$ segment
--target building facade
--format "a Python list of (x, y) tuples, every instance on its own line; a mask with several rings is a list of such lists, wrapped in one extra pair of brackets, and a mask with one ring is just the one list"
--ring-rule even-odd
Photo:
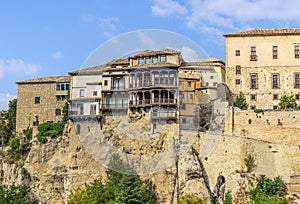
[[(208, 59), (197, 62), (185, 62), (181, 55), (180, 51), (167, 48), (163, 50), (147, 50), (127, 58), (115, 59), (105, 64), (94, 67), (84, 69), (69, 73), (72, 77), (70, 115), (72, 119), (82, 119), (97, 116), (98, 119), (109, 114), (113, 111), (127, 114), (143, 110), (150, 113), (152, 123), (161, 122), (182, 122), (186, 124), (193, 120), (195, 113), (195, 106), (201, 104), (201, 94), (208, 96), (214, 91), (209, 90), (213, 87), (215, 91), (218, 84), (223, 83), (223, 76), (225, 68), (224, 63), (216, 59)], [(179, 112), (182, 103), (184, 110)], [(208, 99), (214, 98), (211, 95)], [(207, 78), (208, 73), (211, 78)], [(178, 116), (182, 113), (182, 117)], [(203, 101), (208, 102), (208, 100)]]
[(68, 97), (68, 93), (70, 89), (70, 81), (71, 77), (67, 76), (50, 76), (52, 77), (47, 77), (17, 82), (18, 87), (17, 104), (16, 129), (17, 132), (21, 131), (29, 127), (30, 128), (44, 122), (51, 121), (62, 121), (62, 111)]
[(280, 97), (284, 95), (294, 95), (298, 103), (300, 99), (300, 59), (299, 55), (300, 37), (300, 29), (258, 29), (224, 35), (226, 39), (226, 83), (233, 95), (238, 95), (241, 91), (245, 96), (250, 109), (254, 109), (258, 108), (265, 109), (277, 109), (279, 104)]

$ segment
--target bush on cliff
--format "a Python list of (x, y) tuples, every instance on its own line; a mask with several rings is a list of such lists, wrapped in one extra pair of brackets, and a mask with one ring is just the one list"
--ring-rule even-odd
[(38, 131), (39, 131), (37, 135), (37, 139), (42, 143), (46, 143), (48, 137), (54, 138), (59, 135), (62, 135), (64, 129), (65, 123), (66, 122), (45, 122), (47, 123), (42, 123), (38, 125)]
[(102, 183), (101, 179), (95, 180), (92, 184), (88, 185), (82, 190), (79, 189), (74, 191), (70, 196), (69, 204), (94, 203), (107, 203), (124, 204), (128, 203), (133, 204), (157, 204), (156, 195), (151, 182), (147, 180), (145, 181), (141, 180), (138, 175), (134, 174), (128, 174), (122, 173), (115, 171), (116, 167), (127, 171), (128, 170), (133, 173), (128, 165), (124, 165), (120, 159), (115, 156), (113, 160), (109, 165), (112, 170), (107, 170), (107, 180), (106, 185)]

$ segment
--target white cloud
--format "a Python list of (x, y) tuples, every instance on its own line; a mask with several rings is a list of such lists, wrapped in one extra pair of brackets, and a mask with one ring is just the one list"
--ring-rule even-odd
[(162, 0), (164, 1), (154, 0), (154, 4), (151, 8), (154, 15), (166, 17), (167, 16), (171, 16), (175, 14), (179, 14), (183, 17), (188, 28), (197, 30), (203, 32), (218, 35), (223, 34), (225, 29), (234, 30), (242, 30), (246, 27), (252, 27), (258, 21), (266, 21), (279, 22), (283, 23), (289, 21), (300, 22), (299, 1), (297, 0), (284, 1), (280, 0), (212, 0), (188, 0), (182, 1), (183, 3), (179, 4), (179, 1), (171, 0)]
[(34, 76), (38, 74), (41, 69), (41, 66), (37, 64), (28, 64), (23, 61), (24, 60), (18, 59), (13, 59), (5, 60), (0, 58), (0, 78), (1, 78), (5, 77), (5, 75), (10, 73), (12, 74), (19, 75)]
[(196, 51), (189, 47), (184, 46), (183, 48), (182, 46), (181, 52), (183, 59), (188, 62), (197, 61), (199, 60), (199, 57)]
[(120, 19), (116, 17), (107, 17), (105, 18), (99, 18), (98, 21), (100, 27), (103, 31), (106, 36), (111, 37), (116, 34), (117, 28), (117, 24), (119, 23)]
[(17, 97), (14, 95), (12, 95), (8, 93), (4, 94), (0, 94), (0, 110), (6, 110), (8, 109), (8, 105), (9, 101), (14, 99)]
[(52, 55), (52, 58), (56, 60), (57, 59), (59, 59), (63, 57), (63, 56), (62, 52), (58, 51), (56, 53), (55, 51)]
[(179, 2), (171, 0), (154, 0), (154, 5), (151, 6), (152, 12), (154, 15), (159, 16), (169, 16), (175, 14), (185, 14), (187, 13), (187, 9), (182, 5)]

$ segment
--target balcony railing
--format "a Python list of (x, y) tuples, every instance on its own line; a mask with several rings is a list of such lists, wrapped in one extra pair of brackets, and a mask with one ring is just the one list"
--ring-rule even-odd
[(173, 120), (177, 120), (177, 116), (176, 112), (172, 111), (170, 112), (152, 112), (151, 117), (151, 119), (160, 119)]
[(165, 81), (162, 81), (160, 84), (159, 80), (155, 80), (157, 81), (151, 82), (152, 81), (141, 83), (137, 83), (129, 84), (129, 88), (139, 88), (148, 87), (163, 86), (163, 87), (168, 86), (177, 86), (177, 85), (176, 81), (172, 80), (173, 81), (169, 81), (169, 83)]
[(122, 103), (124, 104), (102, 104), (102, 108), (103, 110), (114, 109), (114, 110), (121, 109), (126, 109), (128, 108), (128, 104), (126, 103)]
[(135, 100), (131, 100), (129, 104), (131, 106), (129, 107), (138, 106), (143, 106), (160, 105), (176, 105), (177, 103), (177, 99), (171, 98), (164, 98), (158, 99), (160, 98), (153, 98), (155, 99), (151, 99)]

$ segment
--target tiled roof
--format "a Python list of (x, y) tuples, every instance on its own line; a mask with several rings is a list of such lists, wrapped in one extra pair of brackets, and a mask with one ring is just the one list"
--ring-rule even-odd
[(297, 29), (256, 29), (245, 31), (232, 33), (230, 34), (224, 34), (224, 37), (235, 37), (252, 36), (269, 36), (286, 35), (300, 35), (300, 30), (299, 28)]
[(184, 62), (180, 65), (183, 66), (200, 66), (210, 64), (221, 64), (225, 65), (226, 64), (222, 61), (218, 59), (214, 58), (206, 58), (204, 59), (199, 61), (193, 62)]
[(139, 64), (129, 67), (134, 69), (136, 68), (140, 69), (141, 68), (152, 68), (161, 67), (159, 68), (166, 67), (179, 67), (180, 65), (174, 63), (162, 62), (158, 62), (154, 64), (153, 63), (151, 64)]
[(129, 61), (128, 58), (121, 58), (119, 59), (115, 59), (107, 63), (107, 65), (129, 65)]
[(16, 82), (18, 84), (26, 84), (43, 83), (48, 83), (65, 82), (70, 82), (71, 78), (70, 76), (47, 76), (49, 77), (38, 78)]
[(182, 53), (180, 51), (169, 48), (167, 48), (163, 50), (147, 50), (145, 51), (130, 57), (128, 58), (135, 58), (140, 57), (153, 56), (167, 54), (178, 54)]
[(72, 76), (77, 75), (83, 75), (96, 74), (100, 74), (105, 70), (107, 69), (107, 65), (105, 64), (101, 64), (103, 65), (99, 65), (91, 67), (78, 70), (71, 72), (68, 73)]

